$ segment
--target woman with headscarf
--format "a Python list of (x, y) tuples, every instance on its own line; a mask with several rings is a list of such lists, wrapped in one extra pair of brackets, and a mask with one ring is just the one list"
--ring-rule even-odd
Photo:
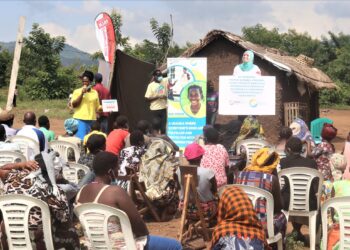
[(258, 66), (253, 63), (254, 61), (254, 54), (252, 50), (249, 50), (245, 51), (242, 57), (242, 63), (238, 65), (235, 66), (233, 73), (234, 76), (243, 75), (255, 75), (260, 76), (261, 74), (261, 72)]
[(337, 133), (337, 129), (331, 124), (325, 123), (321, 132), (322, 142), (316, 146), (312, 152), (312, 155), (316, 162), (318, 170), (322, 173), (324, 179), (323, 183), (322, 188), (321, 202), (323, 202), (330, 198), (331, 198), (332, 184), (334, 180), (332, 173), (330, 162), (330, 158), (335, 152), (335, 148), (331, 141), (335, 138)]
[(290, 124), (290, 128), (292, 129), (293, 136), (297, 137), (298, 138), (302, 141), (304, 145), (303, 148), (302, 153), (301, 153), (304, 157), (309, 156), (311, 157), (311, 153), (314, 147), (315, 147), (315, 143), (313, 139), (310, 131), (306, 123), (301, 118), (297, 118), (293, 120), (294, 121)]
[(234, 186), (231, 186), (224, 189), (219, 202), (218, 211), (218, 222), (213, 231), (212, 238), (212, 250), (230, 250), (253, 249), (253, 250), (270, 249), (267, 244), (265, 234), (262, 226), (258, 218), (250, 200), (245, 192), (239, 188)]
[(237, 165), (241, 170), (240, 166), (245, 166), (246, 164), (246, 148), (242, 145), (238, 150), (237, 148), (237, 144), (242, 141), (248, 139), (252, 139), (252, 138), (264, 140), (264, 132), (262, 127), (260, 123), (256, 117), (254, 116), (249, 116), (244, 119), (240, 129), (238, 137), (236, 139), (231, 146), (231, 151), (240, 156), (238, 162), (239, 162)]
[[(189, 164), (198, 167), (196, 168), (198, 179), (197, 191), (200, 202), (201, 207), (205, 218), (212, 219), (216, 215), (218, 202), (216, 197), (217, 189), (217, 185), (214, 171), (210, 169), (206, 168), (200, 167), (200, 162), (205, 151), (199, 144), (195, 143), (191, 143), (185, 148), (184, 155)], [(187, 206), (187, 218), (194, 220), (199, 220), (199, 216), (198, 209), (193, 199)], [(183, 200), (185, 185), (185, 183), (182, 183), (180, 168), (178, 168), (176, 172), (178, 180), (180, 184), (181, 188), (179, 210), (183, 210), (184, 200)]]
[[(72, 143), (77, 146), (80, 150), (80, 151), (84, 151), (82, 149), (82, 140), (78, 137), (76, 137), (76, 134), (78, 130), (78, 124), (79, 124), (77, 120), (73, 118), (68, 118), (70, 119), (66, 119), (64, 123), (64, 126), (66, 133), (63, 135), (58, 136), (57, 140), (60, 141), (64, 141)], [(69, 147), (68, 152), (68, 160), (70, 161), (74, 161), (74, 162), (79, 159), (75, 159), (75, 154), (73, 149)]]
[[(285, 216), (282, 212), (283, 208), (279, 181), (276, 175), (276, 168), (280, 161), (279, 156), (276, 152), (268, 148), (262, 148), (256, 152), (253, 156), (251, 164), (245, 168), (242, 172), (240, 172), (236, 180), (236, 184), (240, 184), (252, 186), (263, 189), (271, 193), (273, 197), (274, 201), (274, 229), (275, 233), (281, 232), (284, 237), (287, 225), (287, 220)], [(259, 218), (265, 230), (267, 230), (266, 211), (266, 200), (259, 200), (256, 206), (256, 210)]]
[(159, 138), (154, 138), (146, 151), (142, 156), (139, 171), (139, 181), (144, 182), (146, 189), (146, 194), (158, 210), (162, 211), (161, 219), (167, 219), (168, 216), (174, 214), (178, 205), (178, 189), (175, 177), (175, 172), (179, 165), (179, 161), (175, 156), (175, 151), (171, 145), (171, 144), (164, 140)]
[[(70, 249), (80, 249), (80, 245), (78, 236), (72, 224), (70, 212), (66, 194), (57, 183), (61, 175), (62, 168), (61, 164), (57, 164), (57, 153), (53, 151), (49, 153), (43, 152), (35, 157), (35, 161), (39, 164), (39, 169), (33, 172), (25, 169), (23, 170), (13, 170), (9, 172), (7, 178), (4, 183), (4, 190), (5, 194), (24, 194), (41, 200), (48, 204), (51, 216), (52, 232), (55, 249), (59, 249), (63, 248)], [(30, 214), (29, 220), (30, 226), (30, 236), (32, 240), (32, 244), (36, 245), (35, 249), (45, 249), (44, 246), (42, 228), (42, 223), (48, 223), (41, 220), (41, 213), (39, 209), (33, 208)], [(6, 242), (6, 236), (2, 234), (2, 243)], [(4, 232), (4, 228), (2, 228), (2, 232)]]

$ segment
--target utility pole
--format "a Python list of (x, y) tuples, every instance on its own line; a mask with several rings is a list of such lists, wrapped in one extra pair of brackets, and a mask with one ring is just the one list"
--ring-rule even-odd
[(21, 51), (23, 43), (23, 37), (25, 22), (25, 18), (26, 17), (22, 16), (19, 19), (19, 24), (16, 42), (14, 54), (13, 62), (10, 81), (8, 96), (7, 101), (6, 110), (10, 111), (12, 108), (13, 99), (17, 80)]

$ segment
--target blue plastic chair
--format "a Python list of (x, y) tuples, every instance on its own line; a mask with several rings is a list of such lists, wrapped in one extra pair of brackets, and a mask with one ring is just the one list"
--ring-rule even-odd
[(325, 123), (333, 124), (333, 122), (331, 119), (327, 118), (317, 118), (311, 122), (311, 133), (314, 140), (316, 144), (317, 144), (321, 143), (322, 139), (321, 134), (323, 127)]

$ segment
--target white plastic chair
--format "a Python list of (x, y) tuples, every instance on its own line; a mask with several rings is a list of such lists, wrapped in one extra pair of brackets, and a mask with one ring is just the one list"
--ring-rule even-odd
[(33, 249), (31, 243), (29, 233), (29, 214), (30, 210), (34, 207), (39, 207), (41, 211), (43, 224), (43, 231), (45, 244), (47, 249), (53, 250), (54, 248), (52, 237), (51, 224), (51, 220), (49, 208), (47, 204), (41, 200), (29, 196), (17, 194), (12, 194), (10, 195), (6, 195), (0, 196), (0, 209), (2, 213), (7, 237), (7, 241), (10, 249)]
[(120, 210), (106, 205), (94, 203), (86, 203), (75, 207), (74, 212), (78, 218), (84, 229), (84, 234), (89, 240), (91, 244), (92, 249), (105, 249), (110, 250), (114, 249), (112, 244), (109, 239), (107, 226), (108, 224), (108, 219), (113, 216), (115, 216), (119, 219), (124, 240), (126, 245), (126, 249), (131, 250), (136, 250), (136, 243), (132, 231), (131, 225), (128, 217), (126, 213)]
[(269, 143), (265, 141), (266, 140), (251, 138), (253, 139), (248, 139), (240, 141), (237, 145), (236, 147), (236, 151), (239, 155), (240, 153), (240, 147), (243, 146), (245, 147), (246, 151), (247, 158), (246, 165), (248, 165), (251, 163), (252, 157), (253, 156), (255, 152), (264, 147), (270, 146), (269, 145)]
[[(315, 249), (316, 239), (316, 220), (320, 203), (320, 199), (322, 186), (323, 182), (323, 175), (318, 171), (314, 169), (302, 167), (294, 167), (290, 168), (281, 170), (278, 174), (280, 180), (285, 177), (289, 180), (290, 196), (289, 207), (288, 211), (283, 211), (286, 215), (287, 219), (291, 216), (300, 216), (309, 218), (310, 249), (313, 250)], [(309, 198), (310, 190), (312, 182), (315, 178), (319, 179), (318, 183), (317, 202), (317, 210), (313, 211), (310, 211), (309, 204)]]
[(79, 182), (79, 171), (83, 171), (84, 173), (83, 177), (84, 176), (90, 171), (89, 167), (86, 166), (81, 164), (70, 162), (68, 163), (70, 167), (64, 167), (62, 171), (63, 177), (68, 181), (72, 183), (78, 184)]
[(24, 136), (18, 135), (16, 135), (8, 139), (9, 142), (13, 142), (19, 145), (20, 147), (21, 152), (27, 159), (28, 160), (32, 160), (32, 158), (36, 155), (40, 153), (40, 148), (39, 143), (31, 138)]
[(49, 147), (53, 149), (54, 151), (58, 152), (63, 159), (67, 162), (68, 162), (68, 152), (69, 148), (72, 148), (74, 151), (75, 158), (75, 162), (79, 162), (78, 161), (80, 157), (80, 150), (78, 146), (72, 143), (66, 141), (62, 141), (57, 140), (49, 142)]
[(0, 168), (6, 164), (13, 163), (21, 162), (25, 162), (26, 161), (26, 157), (21, 153), (12, 151), (0, 151)]
[(327, 212), (330, 207), (334, 208), (338, 214), (339, 218), (340, 232), (340, 250), (346, 249), (350, 249), (350, 196), (346, 196), (344, 197), (340, 197), (332, 198), (324, 202), (322, 206), (322, 225), (323, 239), (322, 241), (323, 249), (327, 249), (328, 233), (328, 226), (327, 224), (328, 220), (327, 216)]
[(233, 186), (241, 188), (248, 196), (252, 202), (254, 208), (258, 199), (262, 198), (266, 199), (266, 209), (267, 229), (268, 235), (267, 240), (268, 244), (276, 243), (277, 241), (278, 249), (281, 250), (283, 249), (283, 241), (282, 234), (280, 233), (275, 234), (274, 231), (273, 217), (274, 209), (274, 202), (272, 194), (267, 191), (260, 188), (255, 187), (247, 185), (235, 184), (231, 184), (233, 185), (226, 185), (225, 188), (220, 190), (220, 196), (226, 187)]

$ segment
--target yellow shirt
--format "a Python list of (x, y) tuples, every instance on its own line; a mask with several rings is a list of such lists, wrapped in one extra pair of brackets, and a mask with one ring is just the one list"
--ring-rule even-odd
[[(91, 91), (85, 93), (79, 106), (75, 108), (75, 112), (74, 113), (73, 118), (83, 120), (96, 120), (96, 113), (98, 110), (100, 106), (98, 94), (94, 89), (89, 90)], [(82, 89), (83, 88), (79, 88), (79, 89), (74, 90), (72, 97), (72, 102), (73, 102), (81, 95)]]
[(184, 106), (183, 109), (187, 115), (188, 115), (195, 118), (202, 118), (206, 116), (206, 108), (205, 104), (202, 103), (204, 102), (201, 102), (201, 106), (199, 110), (196, 114), (193, 114), (191, 110), (191, 105), (190, 103)]
[[(162, 83), (152, 82), (148, 85), (147, 90), (145, 94), (145, 98), (165, 97), (167, 97), (167, 85), (168, 81), (167, 78), (164, 79), (160, 82)], [(165, 98), (161, 98), (163, 99), (156, 99), (150, 102), (150, 110), (157, 110), (166, 109), (167, 107), (167, 99)]]

